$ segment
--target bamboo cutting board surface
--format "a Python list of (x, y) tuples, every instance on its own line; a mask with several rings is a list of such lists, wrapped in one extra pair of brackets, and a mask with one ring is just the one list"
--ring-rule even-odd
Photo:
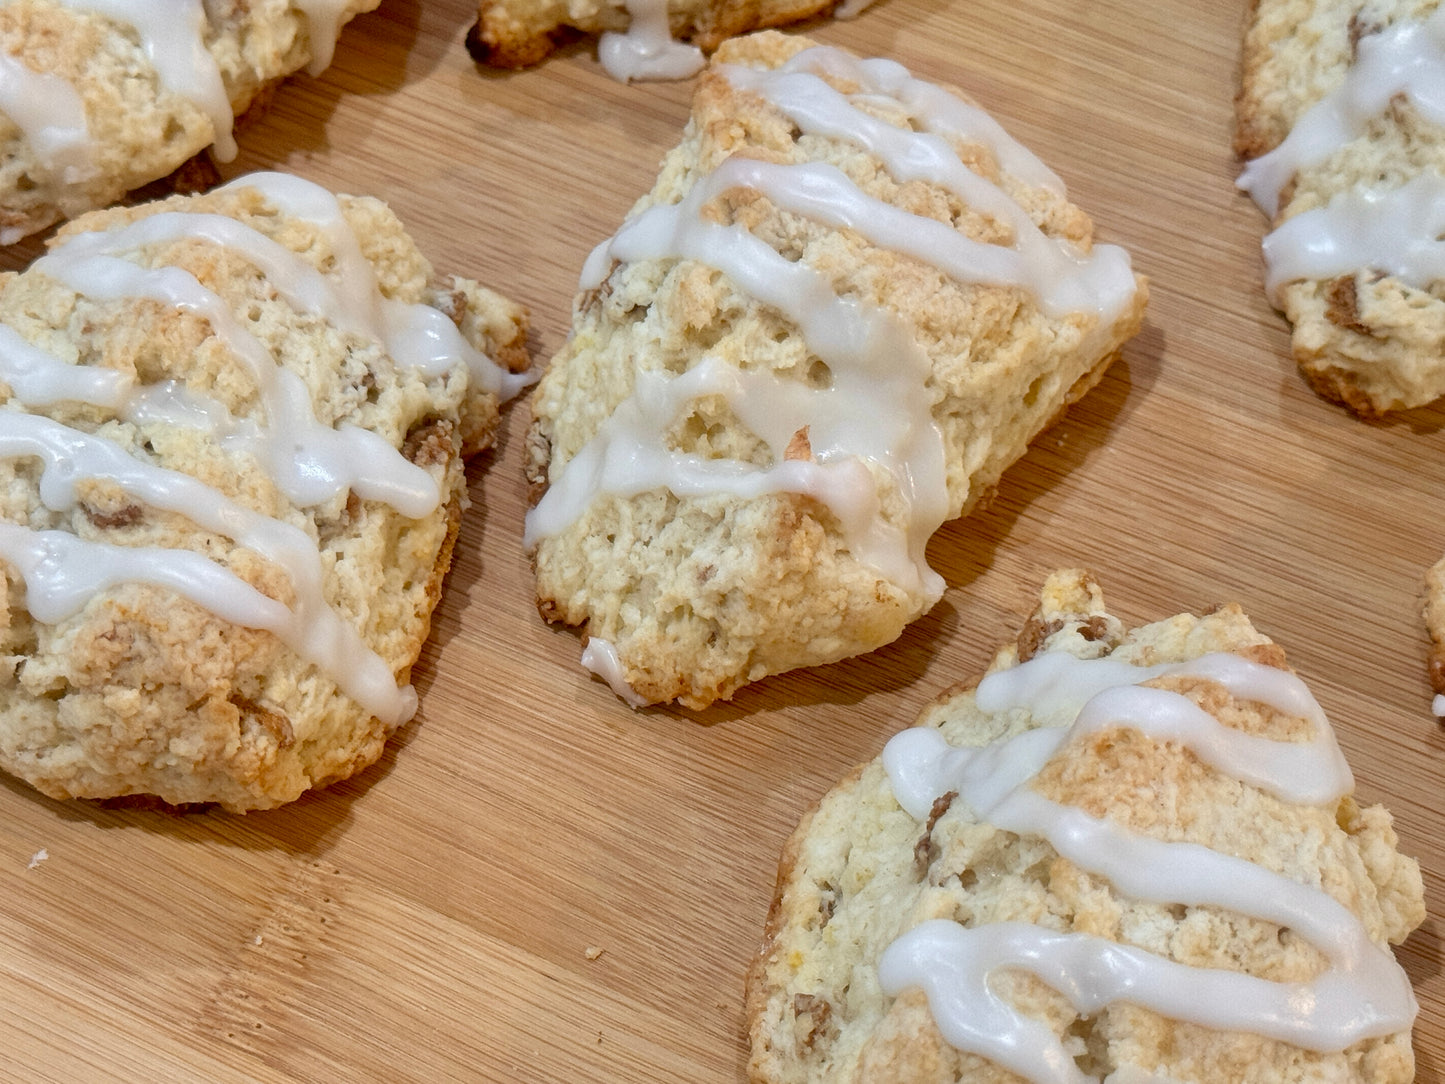
[[(0, 1077), (17, 1080), (298, 1080), (735, 1081), (743, 1074), (742, 979), (762, 929), (780, 848), (803, 810), (950, 683), (975, 674), (1024, 618), (1047, 570), (1079, 564), (1096, 570), (1116, 613), (1137, 622), (1235, 599), (1285, 648), (1332, 718), (1364, 799), (1393, 809), (1403, 849), (1421, 859), (1431, 916), (1399, 952), (1422, 1006), (1415, 1036), (1421, 1082), (1445, 1077), (1445, 983), (1440, 939), (1445, 892), (1444, 731), (1429, 712), (1419, 579), (1445, 549), (1445, 408), (1366, 425), (1309, 393), (1288, 357), (1287, 328), (1263, 298), (1258, 247), (1263, 218), (1232, 186), (1231, 109), (1244, 1), (884, 0), (853, 22), (814, 24), (813, 35), (962, 86), (1063, 176), (1106, 240), (1125, 245), (1153, 284), (1148, 324), (1099, 386), (1008, 473), (989, 509), (940, 530), (929, 556), (950, 585), (944, 600), (895, 644), (868, 657), (770, 679), (705, 712), (629, 710), (578, 667), (579, 637), (538, 620), (522, 548), (524, 404), (510, 410), (499, 448), (472, 468), (472, 502), (431, 640), (415, 673), (422, 709), (372, 770), (270, 814), (173, 817), (51, 801), (10, 780), (0, 784)], [(539, 357), (560, 347), (581, 262), (647, 187), (686, 119), (689, 84), (617, 85), (599, 71), (591, 45), (575, 46), (535, 70), (504, 75), (476, 69), (462, 43), (475, 12), (465, 0), (388, 0), (346, 29), (330, 72), (286, 83), (225, 174), (274, 167), (391, 202), (438, 268), (478, 277), (531, 307)], [(26, 243), (3, 257), (18, 268), (39, 249)]]

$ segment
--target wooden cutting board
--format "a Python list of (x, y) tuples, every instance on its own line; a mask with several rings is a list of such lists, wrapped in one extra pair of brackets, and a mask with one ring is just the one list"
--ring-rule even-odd
[[(863, 659), (770, 679), (707, 712), (630, 711), (578, 667), (579, 638), (538, 620), (522, 547), (524, 405), (512, 408), (499, 449), (472, 470), (472, 503), (431, 641), (416, 672), (421, 712), (363, 776), (269, 814), (172, 817), (53, 802), (10, 780), (0, 784), (0, 1077), (17, 1080), (302, 1080), (733, 1081), (742, 1075), (741, 984), (768, 906), (779, 848), (805, 808), (950, 683), (975, 673), (1025, 616), (1045, 572), (1062, 565), (1093, 567), (1121, 616), (1138, 621), (1237, 599), (1288, 652), (1333, 719), (1365, 800), (1389, 804), (1405, 850), (1421, 859), (1431, 916), (1399, 952), (1422, 1005), (1415, 1040), (1422, 1082), (1445, 1074), (1445, 992), (1441, 940), (1445, 888), (1444, 731), (1430, 713), (1419, 602), (1421, 573), (1445, 551), (1445, 410), (1434, 408), (1367, 425), (1310, 394), (1288, 357), (1287, 329), (1260, 291), (1260, 213), (1234, 189), (1229, 141), (1243, 0), (884, 0), (851, 23), (816, 23), (814, 35), (963, 86), (1066, 179), (1106, 240), (1124, 244), (1153, 283), (1148, 324), (1099, 386), (1009, 472), (991, 508), (939, 531), (929, 555), (950, 586), (943, 602), (892, 646)], [(686, 120), (689, 84), (618, 86), (599, 71), (591, 45), (575, 46), (531, 72), (478, 71), (462, 44), (475, 13), (466, 0), (389, 0), (346, 30), (330, 72), (286, 84), (225, 173), (283, 167), (341, 190), (388, 199), (438, 266), (477, 277), (529, 304), (541, 357), (562, 344), (581, 261), (643, 191)], [(38, 250), (28, 243), (3, 257), (19, 268)]]

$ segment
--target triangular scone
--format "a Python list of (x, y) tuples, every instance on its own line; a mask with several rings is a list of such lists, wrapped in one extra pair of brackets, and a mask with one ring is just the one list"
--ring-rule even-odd
[(1445, 245), (1437, 239), (1445, 228), (1445, 117), (1437, 87), (1445, 62), (1445, 10), (1428, 0), (1259, 0), (1245, 42), (1235, 150), (1248, 161), (1241, 182), (1270, 217), (1273, 229), (1264, 242), (1267, 286), (1271, 299), (1291, 320), (1294, 357), (1315, 390), (1366, 417), (1422, 405), (1445, 395)]
[(684, 139), (664, 160), (656, 187), (586, 264), (572, 331), (534, 396), (529, 470), (542, 493), (528, 520), (540, 609), (550, 619), (586, 627), (589, 665), (631, 700), (704, 706), (767, 674), (852, 656), (889, 642), (937, 601), (944, 586), (923, 555), (933, 530), (984, 500), (1031, 439), (1098, 380), (1122, 342), (1140, 327), (1146, 291), (1122, 249), (1091, 243), (1091, 225), (1053, 174), (982, 112), (942, 88), (910, 78), (901, 66), (769, 32), (726, 42), (702, 79)]
[(1406, 1084), (1414, 1078), (1410, 1031), (1416, 1008), (1408, 978), (1389, 952), (1425, 917), (1419, 866), (1399, 854), (1390, 816), (1382, 807), (1360, 808), (1331, 728), (1304, 685), (1235, 605), (1124, 631), (1087, 575), (1064, 571), (1048, 579), (1039, 610), (982, 682), (953, 689), (808, 813), (785, 848), (765, 945), (748, 978), (751, 1078), (758, 1082), (909, 1082), (1269, 1084), (1339, 1081)]
[(263, 99), (269, 86), (304, 67), (316, 75), (329, 63), (340, 28), (356, 14), (374, 9), (380, 0), (205, 0), (95, 4), (76, 0), (15, 0), (0, 6), (0, 244), (10, 244), (59, 220), (113, 203), (129, 191), (170, 174), (208, 146), (224, 161), (234, 157), (233, 118)]
[(155, 795), (173, 805), (215, 801), (232, 810), (272, 807), (366, 767), (416, 705), (407, 677), (425, 639), (466, 500), (462, 458), (491, 442), (500, 395), (517, 391), (520, 380), (501, 371), (526, 364), (522, 309), (466, 279), (436, 277), (388, 207), (372, 198), (338, 197), (297, 177), (258, 173), (205, 195), (94, 213), (70, 223), (27, 272), (0, 276), (0, 577), (7, 586), (0, 635), (0, 766), (56, 798)]

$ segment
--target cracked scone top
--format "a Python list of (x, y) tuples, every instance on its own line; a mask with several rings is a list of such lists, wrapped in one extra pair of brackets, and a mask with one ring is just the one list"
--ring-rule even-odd
[(9, 244), (60, 219), (113, 203), (130, 190), (167, 175), (210, 145), (223, 162), (235, 157), (232, 121), (272, 84), (304, 67), (315, 75), (329, 64), (341, 26), (356, 14), (376, 8), (377, 0), (7, 0), (0, 4), (0, 244)]
[(1193, 1084), (1338, 1081), (1408, 1084), (1415, 1074), (1409, 1032), (1417, 1009), (1407, 976), (1388, 952), (1425, 917), (1419, 868), (1399, 853), (1387, 811), (1354, 803), (1352, 778), (1321, 709), (1282, 657), (1234, 605), (1124, 631), (1087, 575), (1068, 571), (1049, 578), (1038, 613), (980, 683), (952, 690), (807, 814), (784, 851), (765, 944), (749, 975), (748, 1010), (754, 1081), (952, 1081), (1049, 1084)]
[(54, 797), (154, 795), (172, 804), (218, 802), (234, 810), (275, 806), (371, 764), (387, 738), (416, 708), (407, 676), (427, 633), (466, 497), (462, 458), (491, 442), (500, 397), (516, 392), (520, 379), (502, 371), (525, 364), (523, 312), (469, 280), (437, 278), (384, 203), (338, 196), (296, 177), (257, 173), (210, 194), (88, 215), (66, 227), (27, 272), (0, 277), (0, 562), (7, 597), (0, 633), (0, 765)]
[(672, 700), (699, 708), (764, 675), (855, 655), (889, 642), (939, 598), (944, 584), (924, 558), (928, 540), (940, 523), (977, 505), (1036, 434), (1097, 381), (1121, 343), (1139, 327), (1146, 294), (1122, 249), (1091, 243), (1091, 225), (1050, 171), (978, 108), (897, 66), (769, 32), (725, 43), (701, 81), (684, 141), (664, 160), (656, 187), (586, 263), (571, 335), (534, 395), (528, 469), (542, 493), (526, 524), (543, 615), (586, 628), (586, 663), (637, 704)]
[(1271, 219), (1272, 231), (1265, 240), (1266, 284), (1271, 300), (1291, 320), (1293, 356), (1316, 391), (1366, 417), (1423, 405), (1445, 394), (1445, 245), (1438, 239), (1445, 227), (1445, 11), (1433, 0), (1260, 0), (1246, 37), (1235, 149), (1249, 160), (1239, 181)]

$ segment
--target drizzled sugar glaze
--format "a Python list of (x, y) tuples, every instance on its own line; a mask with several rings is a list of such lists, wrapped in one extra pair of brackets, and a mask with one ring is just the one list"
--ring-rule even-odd
[(672, 39), (665, 0), (624, 0), (630, 21), (626, 33), (606, 32), (601, 35), (598, 48), (600, 62), (609, 75), (621, 82), (679, 80), (692, 77), (705, 65), (705, 58), (699, 48)]
[[(682, 376), (639, 371), (632, 394), (558, 475), (527, 521), (528, 546), (564, 531), (600, 493), (628, 496), (664, 487), (677, 495), (799, 493), (818, 499), (839, 518), (853, 553), (901, 588), (933, 604), (944, 584), (925, 562), (926, 542), (948, 513), (942, 433), (933, 419), (929, 359), (894, 314), (838, 293), (830, 277), (800, 261), (790, 261), (739, 225), (719, 225), (703, 215), (709, 202), (733, 189), (757, 192), (785, 211), (861, 235), (876, 245), (906, 254), (962, 282), (1019, 288), (1051, 313), (1080, 312), (1095, 318), (1095, 333), (1107, 333), (1137, 289), (1123, 250), (1101, 245), (1086, 255), (1066, 242), (1046, 238), (1007, 194), (962, 166), (943, 137), (951, 134), (985, 143), (1019, 179), (1062, 191), (1058, 179), (981, 112), (890, 62), (858, 61), (838, 50), (815, 46), (773, 71), (723, 65), (718, 71), (734, 86), (763, 98), (806, 132), (838, 137), (875, 153), (894, 180), (927, 179), (956, 193), (971, 207), (1008, 225), (1013, 245), (983, 245), (938, 222), (910, 214), (861, 192), (839, 169), (823, 164), (780, 165), (733, 157), (697, 183), (679, 203), (649, 207), (591, 253), (580, 278), (583, 291), (599, 287), (620, 262), (688, 258), (725, 273), (737, 289), (780, 312), (831, 371), (830, 386), (817, 389), (764, 372), (740, 372), (712, 357)], [(762, 469), (734, 461), (705, 460), (669, 449), (664, 434), (703, 395), (716, 395), (772, 449), (774, 466)], [(877, 122), (857, 103), (885, 99), (918, 123), (918, 132)], [(905, 512), (895, 522), (883, 519), (878, 494), (881, 482), (901, 497)], [(788, 462), (783, 455), (793, 434), (807, 428), (812, 459)], [(852, 96), (836, 92), (822, 75), (854, 81), (860, 89)]]
[(76, 234), (33, 267), (90, 299), (147, 298), (205, 318), (215, 339), (251, 372), (260, 390), (262, 418), (234, 419), (224, 405), (169, 381), (143, 387), (119, 372), (66, 363), (0, 324), (0, 378), (12, 391), (0, 414), (0, 456), (41, 460), (40, 501), (51, 512), (68, 513), (77, 506), (76, 485), (85, 479), (103, 479), (144, 506), (175, 513), (274, 562), (289, 578), (295, 600), (289, 607), (263, 595), (223, 566), (190, 551), (129, 548), (14, 524), (0, 525), (0, 553), (25, 579), (27, 609), (41, 621), (54, 622), (76, 614), (100, 591), (123, 582), (144, 582), (166, 587), (228, 621), (272, 632), (300, 656), (331, 676), (343, 691), (388, 725), (399, 725), (416, 710), (411, 687), (398, 688), (390, 667), (324, 599), (322, 560), (315, 541), (299, 528), (253, 511), (190, 476), (148, 464), (114, 441), (23, 411), (64, 401), (94, 404), (137, 426), (157, 422), (206, 431), (225, 448), (246, 453), (299, 507), (349, 494), (390, 503), (406, 516), (423, 516), (436, 508), (441, 496), (435, 482), (383, 439), (351, 425), (335, 429), (316, 421), (306, 387), (242, 326), (223, 300), (178, 267), (146, 268), (129, 260), (156, 245), (197, 237), (239, 253), (266, 275), (277, 294), (300, 311), (318, 315), (343, 332), (375, 338), (398, 366), (416, 369), (427, 380), (463, 366), (506, 394), (526, 380), (503, 375), (470, 346), (445, 356), (447, 344), (464, 342), (449, 319), (437, 310), (384, 298), (334, 195), (308, 182), (274, 173), (244, 177), (227, 188), (255, 187), (278, 212), (313, 223), (330, 240), (334, 266), (327, 274), (252, 228), (225, 216), (164, 212), (106, 234)]
[[(1281, 287), (1298, 280), (1335, 277), (1368, 269), (1391, 275), (1419, 289), (1439, 280), (1445, 249), (1438, 240), (1445, 201), (1445, 183), (1434, 173), (1424, 173), (1404, 184), (1380, 185), (1337, 194), (1324, 206), (1293, 215), (1265, 238), (1266, 285), (1272, 301), (1279, 305)], [(1238, 183), (1272, 219), (1279, 213), (1282, 191), (1300, 171), (1321, 164), (1352, 141), (1365, 135), (1371, 123), (1384, 115), (1393, 101), (1403, 97), (1426, 120), (1445, 126), (1445, 7), (1422, 21), (1403, 21), (1359, 40), (1357, 58), (1340, 85), (1302, 115), (1286, 139), (1276, 149), (1247, 163)]]
[[(952, 790), (977, 817), (1003, 830), (1042, 838), (1077, 867), (1108, 879), (1119, 893), (1147, 902), (1219, 907), (1294, 930), (1324, 954), (1329, 967), (1310, 983), (1276, 983), (1229, 971), (1191, 968), (1110, 940), (1011, 922), (968, 928), (946, 920), (923, 923), (891, 944), (880, 961), (880, 983), (891, 997), (912, 986), (924, 989), (941, 1032), (953, 1046), (975, 1052), (1039, 1084), (1082, 1084), (1087, 1080), (1050, 1029), (1024, 1017), (990, 991), (988, 976), (995, 968), (1027, 970), (1064, 995), (1080, 1014), (1092, 1014), (1119, 1000), (1214, 1029), (1251, 1032), (1317, 1051), (1339, 1051), (1362, 1039), (1408, 1030), (1417, 1009), (1408, 981), (1390, 954), (1373, 943), (1360, 920), (1329, 895), (1243, 860), (1193, 844), (1161, 842), (1046, 799), (1029, 783), (1056, 751), (1084, 733), (1121, 725), (1182, 746), (1216, 769), (1294, 803), (1328, 806), (1349, 792), (1353, 782), (1321, 709), (1295, 675), (1225, 654), (1151, 668), (1047, 652), (1018, 667), (987, 676), (977, 690), (977, 705), (992, 714), (1027, 709), (1049, 724), (987, 747), (954, 748), (932, 727), (906, 731), (891, 740), (882, 757), (896, 798), (914, 817), (926, 818), (934, 799)], [(1308, 721), (1311, 732), (1308, 742), (1272, 742), (1224, 726), (1184, 696), (1136, 684), (1165, 674), (1199, 677), (1221, 684), (1238, 699), (1253, 700)]]
[[(135, 32), (145, 55), (165, 89), (190, 101), (212, 121), (215, 155), (224, 162), (233, 159), (237, 150), (232, 131), (235, 119), (218, 64), (207, 47), (208, 14), (202, 0), (52, 0), (60, 7), (97, 14)], [(41, 168), (67, 183), (82, 179), (90, 167), (93, 150), (80, 97), (69, 83), (54, 74), (37, 72), (5, 53), (0, 56), (0, 109), (16, 123), (31, 144)], [(312, 58), (307, 70), (315, 76), (329, 64), (347, 0), (292, 0), (305, 19)]]
[(63, 183), (79, 183), (94, 174), (92, 147), (82, 100), (70, 82), (52, 73), (36, 71), (17, 58), (0, 49), (0, 110), (18, 127), (30, 146), (41, 171)]

